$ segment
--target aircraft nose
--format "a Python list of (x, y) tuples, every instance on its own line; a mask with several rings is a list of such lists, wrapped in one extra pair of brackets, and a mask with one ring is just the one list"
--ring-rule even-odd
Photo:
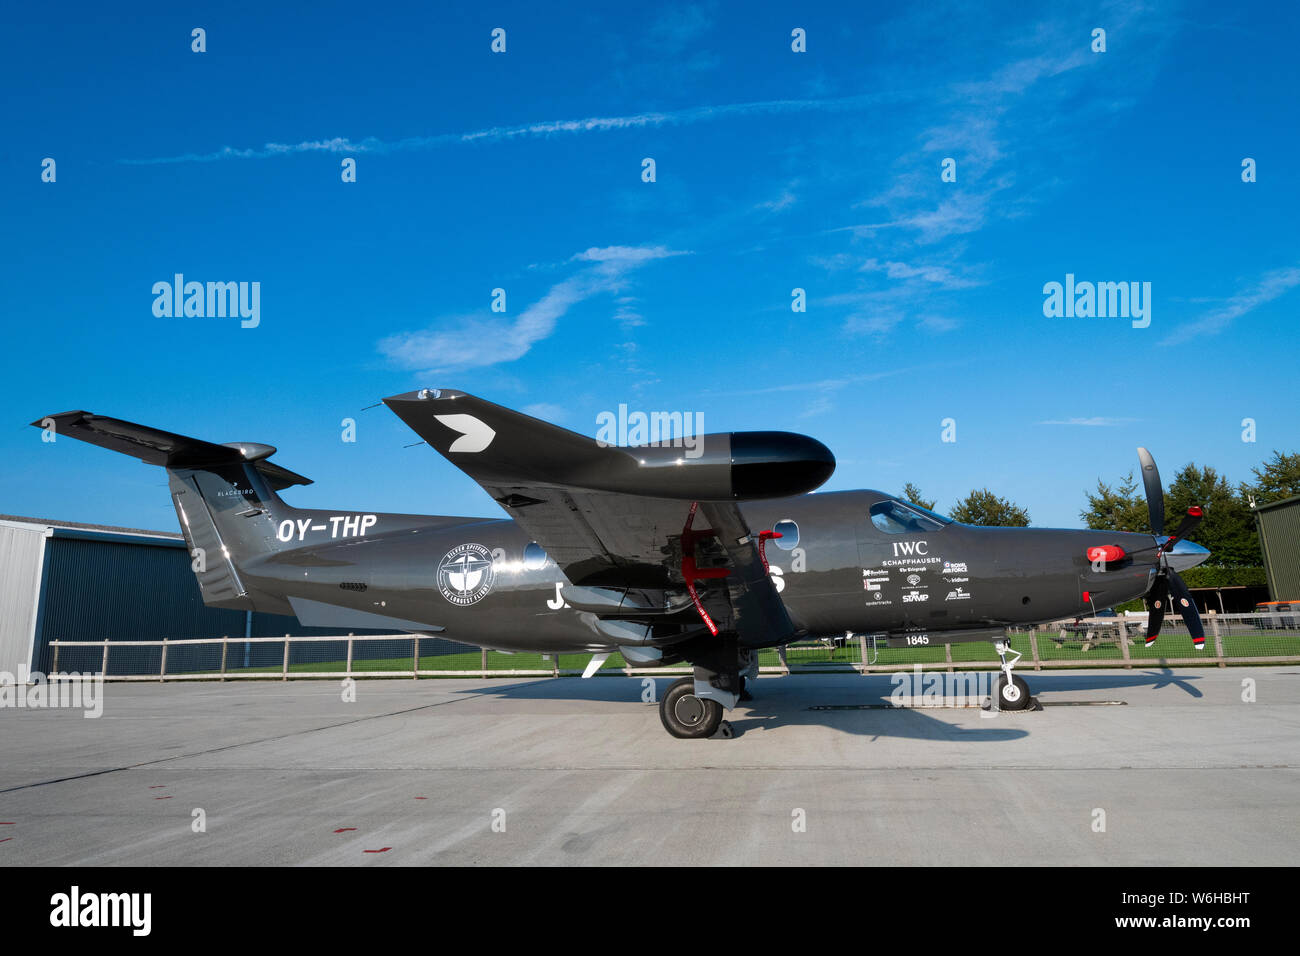
[[(1181, 572), (1197, 566), (1207, 560), (1211, 553), (1207, 548), (1193, 542), (1185, 540), (1179, 540), (1171, 550), (1166, 553), (1166, 559), (1169, 566), (1176, 572)], [(1162, 537), (1157, 540), (1162, 544), (1168, 537)]]

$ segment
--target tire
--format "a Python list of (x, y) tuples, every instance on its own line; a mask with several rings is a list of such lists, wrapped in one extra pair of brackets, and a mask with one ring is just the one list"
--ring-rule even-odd
[(1011, 711), (1023, 710), (1029, 706), (1031, 697), (1027, 683), (1017, 675), (1012, 675), (1012, 679), (1009, 685), (1005, 674), (1000, 674), (997, 687), (999, 709)]
[(723, 706), (715, 700), (696, 697), (694, 693), (694, 678), (689, 677), (680, 679), (671, 685), (660, 701), (660, 714), (663, 725), (673, 737), (684, 739), (695, 739), (711, 737), (717, 730), (723, 718)]

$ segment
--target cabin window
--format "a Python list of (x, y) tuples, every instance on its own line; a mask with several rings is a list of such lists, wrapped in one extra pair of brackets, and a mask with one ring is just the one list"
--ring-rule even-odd
[(793, 550), (799, 543), (799, 529), (797, 523), (791, 519), (783, 519), (775, 524), (773, 530), (782, 536), (773, 540), (779, 549), (786, 551)]
[(536, 542), (531, 542), (525, 547), (523, 556), (524, 560), (524, 565), (527, 570), (538, 570), (545, 566), (548, 556), (544, 549)]

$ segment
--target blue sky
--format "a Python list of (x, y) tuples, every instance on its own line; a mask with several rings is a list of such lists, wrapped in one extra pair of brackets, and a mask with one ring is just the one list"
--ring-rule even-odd
[[(619, 408), (701, 412), (706, 430), (782, 429), (819, 437), (840, 460), (827, 489), (918, 485), (944, 509), (982, 485), (1027, 506), (1035, 525), (1077, 526), (1086, 488), (1135, 468), (1135, 445), (1150, 446), (1166, 478), (1191, 459), (1241, 480), (1274, 449), (1299, 448), (1296, 330), (1300, 304), (1300, 189), (1296, 181), (1299, 11), (1274, 4), (977, 5), (941, 4), (472, 5), (144, 6), (128, 19), (97, 5), (11, 5), (0, 14), (0, 80), (8, 93), (0, 183), (5, 334), (0, 512), (166, 529), (175, 526), (162, 472), (68, 439), (48, 446), (27, 421), (77, 407), (218, 441), (255, 440), (279, 446), (278, 461), (317, 480), (287, 495), (298, 506), (457, 514), (500, 514), (483, 491), (424, 446), (376, 401), (418, 386), (458, 387), (594, 436), (598, 413)], [(1151, 326), (1136, 330), (1126, 318), (1045, 318), (1043, 286), (1070, 273), (1082, 280), (1152, 283)], [(189, 280), (260, 282), (260, 320), (154, 316), (152, 285), (179, 272)], [(191, 52), (191, 28), (206, 29), (207, 52)], [(492, 289), (506, 289), (506, 313), (490, 311)], [(341, 182), (340, 162), (356, 159), (357, 182)], [(807, 312), (791, 312), (792, 289), (806, 289)], [(1242, 418), (1256, 420), (1257, 443), (1242, 442)], [(489, 50), (495, 27), (506, 29), (506, 53)], [(807, 53), (791, 51), (793, 28), (806, 30)], [(1257, 161), (1257, 182), (1242, 183), (1243, 158)], [(955, 159), (957, 182), (941, 182), (941, 161)], [(56, 182), (41, 182), (43, 158), (56, 160)], [(1091, 51), (1093, 29), (1106, 29), (1106, 52)], [(340, 440), (346, 417), (358, 422), (355, 443)], [(941, 441), (943, 419), (956, 420), (956, 442)], [(655, 159), (656, 182), (642, 182), (643, 158)]]

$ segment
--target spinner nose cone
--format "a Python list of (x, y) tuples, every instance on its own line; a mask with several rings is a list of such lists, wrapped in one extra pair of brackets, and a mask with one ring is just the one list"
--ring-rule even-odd
[[(1171, 550), (1164, 553), (1168, 566), (1178, 573), (1197, 566), (1207, 560), (1211, 553), (1207, 548), (1193, 542), (1179, 539)], [(1161, 536), (1156, 539), (1162, 545), (1168, 540), (1168, 536)]]

